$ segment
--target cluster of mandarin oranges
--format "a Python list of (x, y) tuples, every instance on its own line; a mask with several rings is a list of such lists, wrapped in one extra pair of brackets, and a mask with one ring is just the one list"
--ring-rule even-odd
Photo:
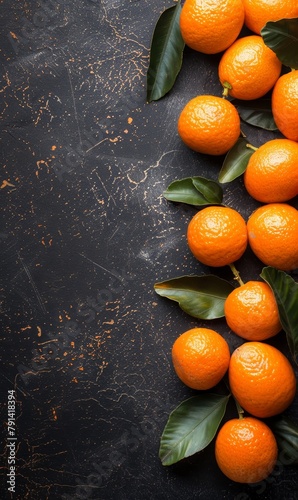
[[(190, 100), (183, 109), (178, 119), (178, 132), (183, 142), (190, 148), (200, 153), (215, 155), (226, 154), (240, 137), (240, 117), (229, 97), (245, 100), (259, 99), (272, 89), (272, 113), (277, 126), (284, 138), (271, 140), (253, 152), (244, 175), (244, 185), (249, 194), (263, 205), (252, 213), (247, 222), (237, 211), (226, 206), (209, 206), (198, 211), (187, 226), (187, 242), (190, 250), (201, 263), (213, 267), (231, 265), (243, 255), (248, 245), (261, 262), (280, 270), (291, 272), (298, 267), (298, 211), (289, 203), (298, 193), (298, 70), (287, 71), (281, 76), (282, 64), (272, 50), (265, 46), (260, 30), (269, 21), (298, 17), (298, 0), (185, 0), (181, 11), (180, 22), (181, 33), (185, 43), (192, 49), (208, 54), (223, 53), (218, 68), (218, 76), (223, 88), (222, 96), (200, 95)], [(275, 296), (268, 284), (258, 281), (244, 283), (240, 283), (226, 299), (224, 311), (228, 327), (245, 342), (231, 353), (227, 341), (218, 333), (208, 328), (194, 328), (177, 337), (172, 349), (172, 360), (176, 375), (188, 386), (197, 390), (212, 389), (227, 373), (231, 392), (242, 409), (250, 415), (226, 421), (218, 432), (215, 444), (215, 456), (219, 467), (226, 476), (236, 482), (251, 483), (261, 481), (271, 473), (276, 462), (278, 453), (276, 440), (270, 428), (260, 419), (280, 414), (293, 402), (296, 391), (296, 377), (292, 366), (283, 353), (264, 341), (278, 334), (282, 330)], [(253, 32), (250, 36), (238, 37), (244, 24)]]
[[(244, 418), (241, 413), (238, 419), (229, 420), (222, 426), (217, 435), (215, 443), (215, 454), (217, 463), (224, 474), (235, 482), (246, 483), (254, 483), (264, 480), (272, 471), (276, 463), (278, 452), (276, 440), (272, 431), (260, 418), (270, 417), (281, 413), (292, 403), (296, 392), (296, 377), (291, 364), (281, 351), (270, 345), (259, 341), (249, 341), (242, 344), (230, 354), (228, 343), (220, 334), (210, 328), (192, 328), (179, 336), (173, 344), (172, 353), (172, 359), (175, 372), (184, 384), (196, 390), (204, 390), (213, 388), (224, 376), (227, 371), (231, 393), (244, 410), (250, 414)], [(240, 317), (239, 323), (245, 319)]]

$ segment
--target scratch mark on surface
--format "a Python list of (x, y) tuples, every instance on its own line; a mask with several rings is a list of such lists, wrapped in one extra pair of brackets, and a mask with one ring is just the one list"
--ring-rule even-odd
[(97, 195), (95, 187), (93, 186), (90, 179), (88, 175), (87, 174), (86, 178), (89, 184), (90, 188), (91, 191), (95, 199), (98, 204), (103, 205), (104, 203), (104, 201), (100, 199)]
[(107, 190), (105, 186), (105, 185), (100, 177), (96, 171), (96, 175), (98, 179), (101, 183), (104, 190), (108, 196), (110, 198), (111, 198), (115, 206), (117, 206), (117, 205), (113, 197)]
[(160, 163), (165, 156), (172, 153), (174, 153), (180, 151), (175, 149), (173, 150), (172, 150), (164, 152), (154, 165), (151, 165), (153, 166), (149, 168), (156, 168), (160, 166)]
[(155, 164), (151, 165), (146, 169), (144, 170), (143, 174), (143, 178), (140, 180), (136, 181), (132, 179), (130, 173), (127, 174), (127, 178), (129, 181), (131, 183), (137, 186), (141, 183), (145, 182), (147, 180), (149, 171), (152, 169), (158, 168), (160, 166), (161, 162), (166, 155), (176, 152), (180, 150), (171, 150), (163, 153), (157, 160)]
[(109, 243), (111, 241), (119, 230), (119, 225), (108, 239)]
[(84, 255), (80, 253), (79, 254), (79, 255), (90, 262), (97, 267), (98, 267), (103, 270), (109, 274), (113, 275), (113, 276), (122, 281), (126, 281), (118, 274), (108, 269), (107, 269), (94, 261), (90, 259)]
[(82, 140), (80, 128), (79, 123), (78, 115), (75, 98), (72, 82), (71, 77), (71, 73), (69, 69), (68, 64), (66, 64), (66, 67), (69, 81), (70, 85), (71, 92), (74, 110), (75, 115), (75, 119), (77, 124), (78, 133), (80, 145), (82, 146)]
[(110, 139), (107, 137), (101, 140), (97, 143), (93, 145), (93, 146), (86, 150), (86, 153), (88, 153), (95, 148), (104, 142)]
[[(5, 378), (12, 386), (15, 386), (14, 382), (10, 379), (2, 372), (0, 372), (0, 373), (4, 379)], [(25, 396), (27, 395), (23, 390), (17, 387), (18, 390)]]
[(30, 272), (27, 266), (23, 260), (19, 252), (17, 252), (18, 257), (23, 267), (31, 285), (37, 298), (37, 299), (42, 311), (46, 314), (46, 310), (44, 304), (43, 304), (41, 296), (37, 288)]

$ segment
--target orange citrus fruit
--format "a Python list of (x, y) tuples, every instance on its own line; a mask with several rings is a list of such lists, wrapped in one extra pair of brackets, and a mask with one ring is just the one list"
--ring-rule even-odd
[(298, 70), (294, 70), (281, 76), (277, 81), (273, 89), (272, 96), (272, 111), (274, 120), (281, 133), (287, 138), (294, 141), (298, 141)]
[(210, 0), (206, 1), (198, 0), (186, 0), (182, 8), (180, 18), (180, 27), (182, 36), (186, 44), (193, 49), (208, 54), (213, 54), (218, 53), (226, 49), (238, 36), (244, 23), (244, 9), (242, 0)]
[(220, 206), (211, 206), (203, 209), (196, 213), (189, 223), (187, 231), (187, 240), (189, 248), (195, 257), (202, 263), (208, 266), (217, 267), (228, 265), (239, 259), (243, 254), (247, 246), (247, 234), (246, 223), (240, 214), (232, 208)]
[(277, 334), (282, 328), (279, 318), (278, 309), (274, 294), (267, 283), (256, 281), (250, 281), (237, 288), (230, 293), (225, 302), (224, 309), (227, 323), (231, 330), (241, 337), (247, 340), (261, 341), (269, 338)]
[(284, 18), (293, 18), (298, 16), (298, 5), (297, 0), (243, 0), (243, 2), (245, 13), (245, 24), (253, 32), (260, 34), (261, 30), (268, 21), (275, 21)]
[(297, 166), (298, 156), (298, 143), (287, 139), (273, 139), (260, 146), (253, 154), (250, 158), (244, 176), (244, 184), (249, 194), (255, 199), (264, 203), (271, 203), (287, 201), (298, 195), (298, 170)]
[(172, 360), (175, 371), (177, 375), (184, 384), (193, 389), (200, 390), (206, 390), (216, 386), (228, 370), (230, 355), (229, 346), (223, 337), (212, 329), (202, 328), (194, 328), (187, 331), (178, 337), (174, 343), (172, 349)]
[(246, 417), (239, 419), (233, 419), (226, 422), (221, 428), (216, 438), (215, 445), (215, 455), (217, 463), (222, 472), (230, 479), (239, 483), (255, 483), (263, 480), (270, 475), (276, 463), (278, 455), (278, 449), (276, 440), (274, 435), (270, 428), (263, 422), (258, 419), (251, 417)]
[(244, 100), (248, 100), (257, 99), (265, 95), (274, 85), (280, 75), (282, 64), (273, 51), (266, 46), (261, 36), (253, 35), (241, 38), (235, 41), (224, 53), (220, 61), (218, 70), (220, 82), (232, 97)]
[(285, 203), (273, 203), (262, 206), (253, 212), (247, 222), (248, 240), (251, 248), (255, 255), (265, 264), (284, 271), (295, 270), (298, 266), (298, 211), (293, 207)]
[(178, 120), (178, 132), (183, 142), (194, 151), (211, 155), (224, 155), (237, 141), (240, 134), (240, 119), (235, 106), (223, 98), (209, 95), (201, 95), (192, 99), (186, 104), (181, 113)]
[(295, 396), (296, 390), (296, 379), (294, 371), (290, 363), (283, 353), (273, 346), (260, 342), (246, 342), (236, 349), (232, 354), (229, 367), (229, 380), (231, 392), (244, 410), (257, 417), (264, 418), (273, 416), (281, 413), (291, 404)]

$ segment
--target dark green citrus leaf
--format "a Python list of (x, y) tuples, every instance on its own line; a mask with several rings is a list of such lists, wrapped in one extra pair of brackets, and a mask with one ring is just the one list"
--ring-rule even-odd
[(193, 184), (197, 190), (199, 192), (203, 195), (206, 201), (210, 204), (221, 204), (223, 197), (223, 192), (221, 187), (215, 182), (211, 180), (201, 177), (192, 177)]
[(277, 130), (277, 127), (274, 121), (271, 105), (271, 99), (261, 99), (248, 101), (244, 101), (236, 99), (231, 101), (237, 109), (240, 116), (243, 121), (253, 126), (272, 131)]
[(160, 445), (159, 456), (163, 465), (171, 465), (204, 449), (213, 439), (224, 415), (229, 397), (210, 393), (195, 396), (181, 403), (170, 415), (162, 435)]
[(193, 276), (184, 276), (157, 283), (154, 286), (155, 292), (161, 296), (177, 302), (183, 311), (194, 317), (202, 319), (216, 319), (224, 316), (224, 301), (234, 288), (229, 282), (214, 275), (209, 275), (197, 276)]
[(230, 182), (238, 177), (243, 174), (246, 169), (249, 159), (254, 152), (254, 150), (247, 146), (248, 142), (246, 139), (241, 137), (227, 154), (225, 158), (221, 169), (219, 173), (219, 182), (224, 183)]
[(284, 272), (268, 266), (269, 267), (264, 267), (260, 276), (267, 282), (273, 291), (277, 302), (281, 324), (286, 334), (289, 347), (294, 360), (298, 364), (297, 358), (298, 352), (298, 283), (295, 282), (291, 276)]
[(284, 65), (294, 69), (298, 69), (298, 18), (292, 19), (283, 19), (276, 21), (267, 22), (267, 24), (262, 28), (261, 32), (264, 42), (269, 48), (275, 52), (277, 56)]
[(223, 197), (222, 188), (214, 181), (200, 177), (190, 177), (175, 181), (170, 184), (163, 194), (166, 199), (170, 201), (186, 203), (191, 205), (198, 206), (212, 204), (221, 204)]
[(148, 102), (159, 99), (165, 95), (173, 86), (181, 68), (183, 56), (183, 51), (185, 45), (181, 35), (179, 23), (181, 8), (181, 2), (178, 0), (177, 5), (166, 10), (162, 13), (156, 25), (151, 43), (149, 67), (147, 73), (147, 98)]
[(298, 464), (298, 425), (288, 418), (282, 415), (275, 418), (269, 425), (275, 436), (277, 441), (280, 452), (281, 452), (279, 460), (285, 465), (292, 464)]

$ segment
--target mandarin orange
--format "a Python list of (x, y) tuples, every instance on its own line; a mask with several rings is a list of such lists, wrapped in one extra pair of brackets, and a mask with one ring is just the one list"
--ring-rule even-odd
[(293, 402), (296, 391), (296, 376), (291, 364), (281, 351), (272, 346), (265, 343), (252, 341), (244, 343), (233, 352), (231, 356), (229, 368), (229, 382), (231, 391), (234, 396), (242, 408), (254, 416), (262, 418), (270, 417), (282, 413)]
[(220, 206), (210, 206), (199, 211), (191, 220), (188, 226), (187, 233), (187, 239), (188, 245), (192, 253), (199, 261), (208, 266), (217, 267), (228, 265), (239, 259), (243, 254), (247, 246), (247, 234), (246, 223), (240, 214), (232, 208)]
[(244, 176), (244, 182), (247, 192), (255, 199), (264, 203), (271, 203), (287, 201), (298, 195), (298, 170), (297, 166), (298, 152), (298, 144), (294, 141), (286, 139), (273, 139), (260, 146), (253, 154), (250, 158)]
[(298, 17), (298, 5), (297, 0), (243, 0), (243, 2), (245, 13), (245, 23), (248, 28), (255, 33), (260, 34), (262, 29), (268, 21), (276, 21), (285, 18), (293, 18)]
[(278, 451), (277, 443), (274, 435), (270, 428), (263, 422), (253, 417), (247, 417), (239, 419), (233, 419), (226, 422), (221, 428), (216, 438), (215, 447), (215, 455), (217, 463), (222, 472), (230, 479), (236, 482), (243, 483), (255, 483), (263, 480), (270, 475), (277, 461)]
[(183, 142), (190, 148), (197, 152), (213, 155), (224, 155), (237, 141), (240, 134), (240, 119), (236, 108), (228, 101), (220, 97), (209, 95), (201, 95), (192, 99), (186, 104), (181, 113), (178, 120), (178, 132)]
[(268, 284), (258, 281), (250, 281), (237, 288), (230, 293), (225, 302), (224, 309), (227, 323), (231, 330), (239, 336), (247, 340), (255, 340), (259, 341), (264, 340), (276, 335), (282, 328), (279, 317), (278, 308), (274, 294)]
[(265, 264), (284, 271), (295, 270), (298, 266), (298, 211), (291, 205), (284, 203), (271, 203), (260, 207), (252, 213), (247, 222), (248, 237), (249, 245), (256, 256)]
[(172, 347), (172, 360), (175, 371), (177, 375), (184, 384), (194, 389), (201, 390), (206, 390), (211, 388), (218, 384), (228, 369), (230, 357), (229, 346), (223, 337), (214, 330), (205, 328), (194, 328), (185, 332), (177, 338)]
[(241, 38), (235, 41), (224, 53), (220, 61), (218, 70), (220, 82), (226, 90), (232, 97), (244, 100), (248, 100), (257, 99), (265, 95), (274, 85), (280, 75), (282, 64), (273, 51), (266, 46), (261, 36), (254, 35)]
[(272, 109), (273, 117), (277, 126), (280, 131), (286, 138), (294, 141), (298, 141), (298, 70), (294, 70), (283, 75), (278, 79), (273, 89), (272, 96)]
[(180, 19), (180, 27), (182, 36), (186, 44), (193, 49), (208, 54), (213, 54), (218, 53), (226, 49), (238, 36), (242, 28), (244, 21), (244, 9), (242, 0), (210, 0), (206, 1), (196, 0), (186, 0), (182, 8)]

